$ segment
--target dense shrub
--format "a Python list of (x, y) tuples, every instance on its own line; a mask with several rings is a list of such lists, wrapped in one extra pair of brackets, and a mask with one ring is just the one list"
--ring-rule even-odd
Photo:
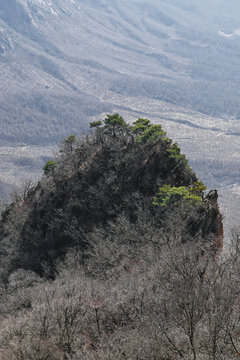
[(53, 172), (54, 168), (57, 166), (57, 162), (52, 160), (48, 160), (44, 166), (43, 168), (44, 174), (44, 175), (48, 175), (48, 174)]
[(140, 143), (147, 144), (151, 144), (155, 145), (157, 143), (162, 139), (164, 139), (166, 132), (162, 129), (161, 125), (152, 125), (148, 127), (147, 128), (142, 134), (138, 136), (137, 141)]
[(181, 154), (181, 151), (179, 147), (175, 142), (171, 147), (172, 148), (167, 149), (168, 154), (169, 152), (169, 157), (170, 159), (174, 159), (177, 162), (183, 162), (184, 165), (187, 165), (188, 162), (184, 154)]
[(196, 195), (197, 190), (193, 188), (189, 190), (185, 187), (184, 186), (178, 187), (172, 187), (169, 185), (163, 185), (165, 186), (159, 188), (159, 190), (157, 194), (154, 198), (153, 204), (158, 206), (175, 205), (179, 205), (182, 201), (186, 204), (196, 205), (201, 203), (202, 202), (202, 198), (198, 195)]

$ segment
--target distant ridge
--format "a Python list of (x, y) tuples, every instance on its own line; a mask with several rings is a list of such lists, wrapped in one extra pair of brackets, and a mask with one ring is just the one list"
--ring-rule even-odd
[(86, 130), (86, 122), (89, 117), (112, 111), (115, 107), (115, 99), (118, 94), (130, 97), (133, 103), (139, 98), (158, 100), (196, 110), (212, 115), (225, 116), (240, 116), (239, 94), (239, 64), (238, 60), (239, 44), (237, 36), (230, 39), (221, 38), (218, 33), (219, 29), (232, 33), (237, 27), (237, 11), (239, 4), (234, 2), (212, 1), (210, 7), (206, 0), (192, 3), (188, 1), (138, 1), (134, 0), (117, 2), (110, 0), (87, 1), (79, 0), (72, 1), (62, 0), (43, 1), (2, 0), (0, 6), (0, 50), (1, 92), (0, 107), (1, 139), (11, 143), (47, 144), (66, 137), (69, 132), (81, 132)]

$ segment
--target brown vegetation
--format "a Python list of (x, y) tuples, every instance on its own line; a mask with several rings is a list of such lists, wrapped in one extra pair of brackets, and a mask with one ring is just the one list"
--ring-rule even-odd
[[(60, 155), (45, 165), (43, 179), (35, 186), (27, 185), (20, 195), (3, 211), (0, 224), (1, 287), (0, 326), (0, 360), (80, 360), (84, 359), (113, 360), (171, 360), (175, 359), (216, 360), (232, 359), (240, 350), (239, 337), (239, 248), (237, 236), (233, 236), (234, 245), (230, 256), (226, 259), (220, 254), (216, 255), (216, 236), (221, 237), (221, 216), (217, 205), (204, 196), (201, 184), (176, 145), (169, 139), (159, 125), (153, 127), (146, 119), (139, 119), (133, 128), (116, 115), (108, 116), (105, 126), (98, 124), (94, 133), (82, 140), (70, 135), (61, 146)], [(163, 206), (152, 200), (162, 185), (167, 185), (173, 197)], [(188, 193), (187, 200), (180, 196)]]

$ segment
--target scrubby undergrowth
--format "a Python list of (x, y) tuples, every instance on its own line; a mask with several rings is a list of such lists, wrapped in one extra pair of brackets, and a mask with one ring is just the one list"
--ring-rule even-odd
[(239, 294), (240, 284), (239, 251), (236, 237), (236, 246), (229, 258), (216, 258), (208, 245), (201, 242), (188, 243), (180, 243), (177, 234), (175, 239), (149, 229), (146, 236), (143, 232), (147, 230), (140, 222), (138, 231), (124, 218), (119, 218), (117, 222), (109, 225), (107, 235), (103, 229), (96, 230), (91, 237), (92, 251), (88, 265), (83, 265), (81, 252), (72, 249), (61, 263), (56, 266), (55, 281), (47, 281), (30, 271), (18, 270), (10, 276), (8, 286), (2, 289), (0, 332), (0, 358), (16, 360), (64, 360), (69, 359), (128, 360), (221, 359), (238, 359), (240, 342), (239, 337), (240, 328), (239, 323), (240, 303)]

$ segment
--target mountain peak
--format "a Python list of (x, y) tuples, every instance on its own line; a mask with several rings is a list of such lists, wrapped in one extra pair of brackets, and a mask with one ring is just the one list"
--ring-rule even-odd
[[(149, 231), (160, 231), (163, 236), (174, 236), (176, 230), (180, 241), (206, 241), (214, 247), (221, 247), (222, 239), (221, 218), (216, 199), (216, 191), (204, 198), (203, 191), (205, 187), (197, 178), (177, 144), (168, 138), (160, 125), (152, 125), (148, 119), (139, 119), (130, 127), (118, 114), (107, 116), (102, 127), (100, 121), (90, 123), (92, 128), (96, 128), (93, 134), (84, 139), (70, 135), (63, 143), (58, 157), (54, 160), (48, 161), (44, 167), (44, 178), (33, 188), (28, 190), (24, 196), (9, 206), (3, 214), (0, 226), (2, 248), (11, 239), (12, 233), (15, 238), (17, 249), (11, 263), (17, 263), (19, 267), (42, 273), (41, 265), (47, 263), (51, 268), (72, 247), (80, 248), (83, 254), (89, 249), (91, 236), (96, 229), (104, 229), (107, 233), (109, 227), (114, 227), (123, 216), (136, 230), (140, 226), (149, 227)], [(14, 216), (21, 213), (21, 226), (15, 222)], [(11, 234), (7, 229), (11, 227)], [(8, 224), (13, 221), (12, 227)]]

